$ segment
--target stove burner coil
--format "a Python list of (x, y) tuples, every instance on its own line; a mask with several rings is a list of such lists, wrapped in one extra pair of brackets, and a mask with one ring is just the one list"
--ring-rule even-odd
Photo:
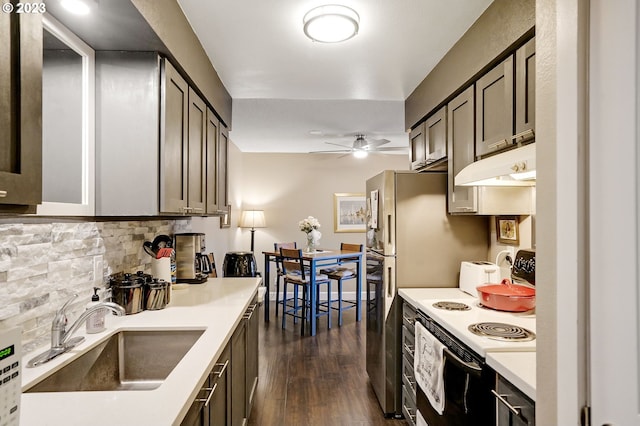
[(522, 327), (510, 324), (491, 322), (484, 322), (472, 324), (468, 327), (468, 330), (477, 335), (491, 338), (496, 340), (514, 342), (523, 341), (533, 341), (536, 337), (536, 334)]
[(436, 308), (441, 309), (452, 311), (462, 311), (471, 310), (470, 306), (460, 302), (444, 301), (435, 302), (432, 306)]

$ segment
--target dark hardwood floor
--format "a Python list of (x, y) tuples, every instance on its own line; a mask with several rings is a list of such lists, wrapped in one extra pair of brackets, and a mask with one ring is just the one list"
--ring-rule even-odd
[(249, 426), (297, 426), (301, 425), (318, 426), (332, 425), (349, 426), (371, 426), (375, 425), (406, 426), (405, 420), (385, 419), (368, 379), (365, 362), (365, 339), (366, 329), (364, 319), (356, 323), (354, 308), (343, 313), (343, 327), (338, 327), (337, 311), (333, 313), (331, 330), (327, 329), (326, 317), (320, 320), (316, 337), (300, 336), (300, 323), (293, 325), (291, 317), (287, 319), (286, 329), (281, 329), (281, 317), (274, 317), (274, 304), (271, 305), (271, 322), (264, 324), (263, 305), (260, 310), (261, 320), (259, 335), (259, 382), (249, 422)]

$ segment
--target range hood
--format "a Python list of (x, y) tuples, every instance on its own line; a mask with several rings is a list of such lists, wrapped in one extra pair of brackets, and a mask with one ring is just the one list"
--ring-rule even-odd
[(467, 166), (456, 175), (454, 181), (456, 186), (535, 186), (536, 172), (536, 152), (535, 143), (531, 144), (489, 157), (475, 162)]

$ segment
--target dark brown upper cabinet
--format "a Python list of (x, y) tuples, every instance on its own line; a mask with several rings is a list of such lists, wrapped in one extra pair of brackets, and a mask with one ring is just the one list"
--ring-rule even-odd
[(519, 143), (532, 141), (534, 137), (535, 119), (535, 38), (532, 38), (501, 63), (482, 76), (476, 83), (476, 157), (481, 158)]
[(41, 15), (34, 14), (1, 13), (0, 18), (0, 56), (0, 128), (0, 196), (0, 212), (35, 212), (35, 206), (42, 201), (42, 84), (43, 32)]
[(514, 87), (513, 83), (514, 65), (513, 55), (509, 57), (478, 79), (475, 85), (476, 95), (476, 157), (480, 158), (495, 151), (501, 150), (512, 144), (513, 126)]
[(464, 168), (475, 161), (474, 126), (474, 86), (472, 85), (448, 103), (448, 130), (447, 134), (448, 150), (448, 213), (477, 213), (477, 188), (472, 186), (455, 186), (454, 181), (456, 175)]
[(447, 165), (446, 161), (447, 153), (447, 136), (446, 107), (442, 107), (410, 132), (410, 161), (412, 170), (447, 170)]
[(423, 122), (412, 129), (409, 136), (410, 150), (410, 165), (412, 170), (418, 170), (422, 168), (426, 165), (426, 146), (425, 123)]
[(515, 124), (516, 142), (534, 138), (535, 118), (535, 39), (534, 37), (516, 51), (516, 62), (515, 79), (516, 95)]
[(229, 182), (228, 155), (229, 157), (229, 135), (228, 130), (225, 126), (221, 124), (220, 129), (218, 143), (217, 182), (217, 204), (219, 210), (225, 210), (229, 203), (229, 192), (228, 188)]

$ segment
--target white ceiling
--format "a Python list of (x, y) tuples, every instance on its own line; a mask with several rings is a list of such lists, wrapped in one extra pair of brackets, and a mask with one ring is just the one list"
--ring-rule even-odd
[[(302, 33), (302, 18), (307, 11), (316, 6), (335, 1), (305, 0), (177, 0), (181, 6), (233, 100), (233, 124), (231, 139), (243, 152), (304, 152), (332, 149), (325, 141), (351, 145), (354, 133), (362, 133), (374, 138), (386, 138), (392, 142), (386, 146), (408, 146), (404, 120), (404, 101), (442, 57), (489, 5), (491, 0), (342, 0), (343, 4), (355, 9), (360, 16), (360, 31), (356, 37), (338, 45), (313, 42)], [(321, 136), (310, 134), (311, 130), (323, 132)]]

